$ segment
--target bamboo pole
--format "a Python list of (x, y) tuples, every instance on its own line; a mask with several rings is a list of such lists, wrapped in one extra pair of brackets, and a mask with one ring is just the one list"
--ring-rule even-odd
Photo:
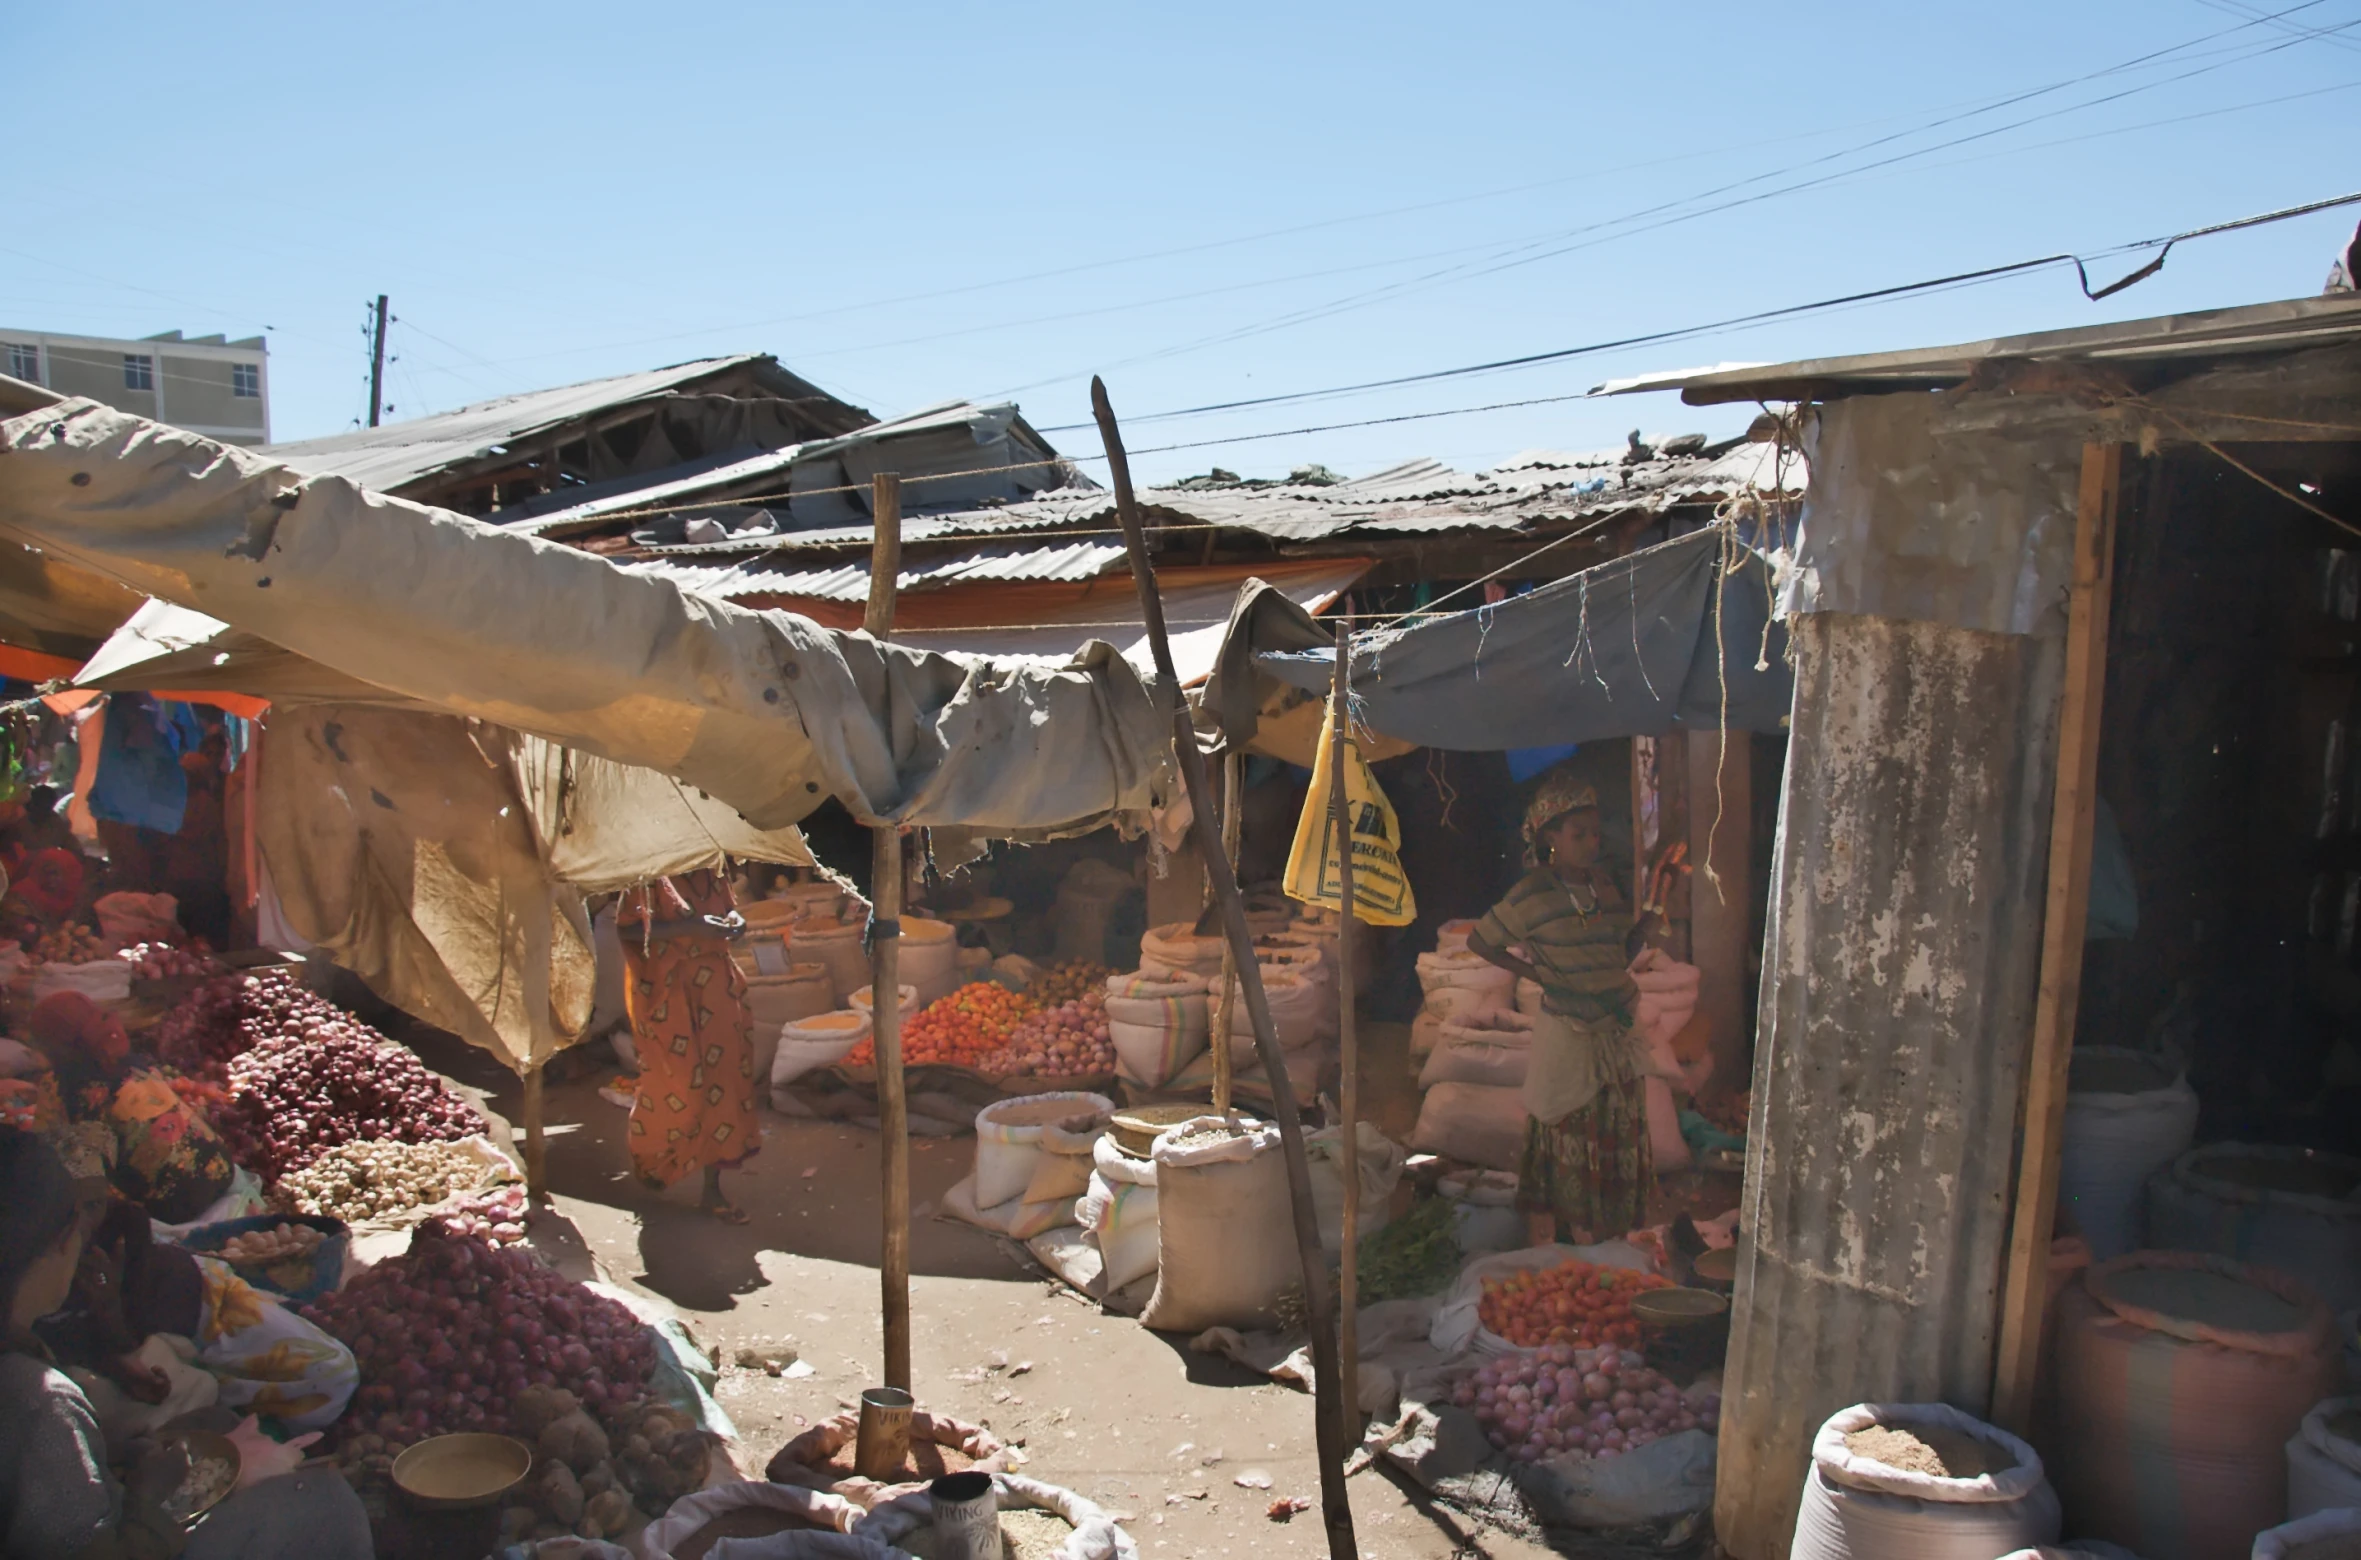
[(1299, 1113), (1257, 965), (1243, 898), (1227, 858), (1221, 852), (1209, 784), (1192, 717), (1173, 664), (1158, 592), (1117, 422), (1102, 380), (1093, 376), (1092, 405), (1111, 470), (1119, 517), (1155, 664), (1155, 697), (1169, 704), (1175, 755), (1191, 805), (1194, 836), (1214, 881), (1258, 1055), (1271, 1087), (1274, 1119), (1280, 1135), (1307, 1309), (1315, 1380), (1315, 1430), (1324, 1522), (1331, 1560), (1358, 1560), (1343, 1464), (1346, 1453), (1339, 1404), (1342, 1385), (1328, 1272), (1321, 1246)]
[[(1223, 948), (1222, 979), (1212, 1030), (1212, 1109), (1227, 1116), (1232, 1110), (1234, 1065), (1229, 1044), (1235, 1007), (1235, 952), (1226, 939)], [(1225, 750), (1223, 761), (1223, 805), (1221, 819), (1221, 847), (1225, 862), (1234, 879), (1242, 831), (1243, 754), (1232, 746)], [(1209, 890), (1213, 879), (1208, 868)]]
[[(872, 827), (873, 1047), (877, 1065), (881, 1156), (882, 1224), (880, 1275), (886, 1386), (912, 1390), (909, 1284), (910, 1213), (907, 1109), (899, 1014), (899, 942), (903, 892), (902, 842), (899, 827), (888, 821)], [(873, 545), (869, 594), (863, 626), (869, 637), (882, 641), (890, 635), (895, 611), (900, 549), (900, 485), (898, 475), (881, 473), (872, 477)]]
[(2022, 1144), (2001, 1299), (2000, 1334), (1992, 1394), (1994, 1422), (2022, 1436), (2028, 1430), (2044, 1332), (2048, 1272), (2073, 1036), (2077, 1020), (2085, 936), (2114, 548), (2124, 446), (2093, 443), (2084, 445), (2079, 493), (2039, 984), (2021, 1116)]
[(1331, 689), (1330, 804), (1338, 862), (1339, 914), (1336, 967), (1341, 1064), (1342, 1204), (1339, 1304), (1342, 1433), (1347, 1445), (1359, 1442), (1361, 1427), (1358, 1407), (1357, 1260), (1360, 1191), (1359, 1126), (1359, 1066), (1351, 941), (1356, 917), (1352, 827), (1346, 771), (1349, 742), (1349, 665), (1351, 630), (1349, 614), (1338, 621), (1335, 638), (1335, 665)]

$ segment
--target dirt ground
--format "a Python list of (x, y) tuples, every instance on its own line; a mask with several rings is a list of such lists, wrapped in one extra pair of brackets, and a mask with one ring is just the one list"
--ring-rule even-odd
[[(1026, 1473), (1076, 1490), (1123, 1515), (1146, 1556), (1325, 1555), (1317, 1508), (1280, 1525), (1264, 1514), (1275, 1496), (1318, 1497), (1311, 1399), (1099, 1308), (1046, 1279), (1016, 1243), (934, 1215), (944, 1192), (972, 1168), (973, 1137), (912, 1142), (914, 1373), (919, 1406), (982, 1424), (1026, 1449)], [(848, 1407), (879, 1376), (879, 1139), (872, 1130), (763, 1113), (765, 1145), (749, 1168), (725, 1176), (725, 1189), (752, 1217), (745, 1227), (726, 1226), (695, 1211), (692, 1183), (656, 1195), (629, 1177), (623, 1143), (626, 1114), (595, 1091), (604, 1074), (548, 1086), (549, 1170), (558, 1221), (543, 1219), (534, 1243), (564, 1259), (574, 1242), (616, 1278), (666, 1298), (723, 1364), (717, 1397), (740, 1431), (740, 1467), (757, 1478), (771, 1453), (803, 1427)], [(1350, 1481), (1361, 1554), (1391, 1560), (1628, 1552), (1618, 1548), (1546, 1548), (1435, 1505), (1382, 1469)], [(455, 1042), (408, 1034), (432, 1065), (486, 1091), (490, 1107), (514, 1121), (521, 1104), (515, 1080)], [(737, 1349), (790, 1339), (811, 1375), (777, 1378), (733, 1364)], [(1371, 1115), (1404, 1136), (1402, 1089), (1377, 1089)], [(1236, 1483), (1268, 1476), (1268, 1490)]]

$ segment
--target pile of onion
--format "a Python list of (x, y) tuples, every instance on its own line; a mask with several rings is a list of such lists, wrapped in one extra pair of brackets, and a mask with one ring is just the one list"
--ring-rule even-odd
[(221, 1082), (226, 1075), (226, 1064), (264, 1039), (299, 1032), (307, 1025), (334, 1019), (353, 1020), (323, 998), (296, 983), (290, 971), (278, 970), (258, 973), (219, 975), (189, 993), (156, 1024), (152, 1047), (160, 1059), (187, 1074)]
[(269, 1181), (306, 1166), (332, 1148), (351, 1142), (389, 1139), (409, 1143), (457, 1140), (486, 1130), (485, 1120), (404, 1048), (386, 1041), (367, 1025), (330, 1006), (325, 1015), (296, 1023), (296, 1031), (261, 1041), (228, 1063), (228, 1100), (212, 1117), (236, 1160)]
[(1607, 1459), (1689, 1429), (1715, 1430), (1718, 1422), (1719, 1394), (1711, 1391), (1686, 1396), (1632, 1352), (1553, 1345), (1529, 1353), (1499, 1358), (1460, 1378), (1451, 1392), (1451, 1403), (1476, 1415), (1492, 1444), (1516, 1461), (1533, 1462), (1570, 1456)]
[(439, 1219), (420, 1226), (407, 1253), (380, 1262), (304, 1311), (312, 1321), (350, 1346), (359, 1364), (361, 1385), (340, 1428), (346, 1435), (369, 1433), (399, 1444), (457, 1431), (514, 1432), (511, 1405), (531, 1385), (570, 1390), (593, 1416), (609, 1426), (642, 1397), (655, 1362), (655, 1341), (631, 1311), (556, 1273), (526, 1251), (448, 1232)]
[(161, 979), (210, 976), (220, 973), (221, 965), (200, 947), (184, 948), (161, 942), (142, 942), (121, 949), (117, 956), (133, 965), (135, 977), (146, 979)]

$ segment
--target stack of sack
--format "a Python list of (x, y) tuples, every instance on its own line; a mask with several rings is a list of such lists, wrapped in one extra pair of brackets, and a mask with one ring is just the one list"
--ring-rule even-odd
[(1081, 1092), (1054, 1092), (999, 1100), (977, 1112), (975, 1171), (944, 1194), (943, 1211), (964, 1221), (1022, 1240), (1076, 1220), (1076, 1202), (1090, 1190), (1097, 1147), (1115, 1107), (1105, 1096)]
[(1420, 955), (1416, 965), (1425, 1000), (1411, 1027), (1412, 1060), (1424, 1059), (1419, 1083), (1426, 1095), (1410, 1142), (1415, 1150), (1498, 1170), (1515, 1170), (1526, 1138), (1522, 1091), (1533, 1031), (1533, 1019), (1514, 1010), (1517, 977), (1467, 949), (1474, 921), (1446, 922), (1434, 952)]
[(1189, 969), (1149, 973), (1144, 958), (1142, 971), (1108, 978), (1106, 1004), (1110, 1040), (1117, 1054), (1119, 1078), (1145, 1089), (1161, 1089), (1208, 1049), (1212, 1016), (1207, 979)]
[(1440, 1040), (1442, 1027), (1446, 1022), (1513, 1007), (1517, 976), (1467, 950), (1463, 936), (1455, 951), (1439, 950), (1417, 957), (1417, 971), (1423, 994), (1422, 1006), (1411, 1027), (1411, 1053), (1414, 1060), (1426, 1057)]

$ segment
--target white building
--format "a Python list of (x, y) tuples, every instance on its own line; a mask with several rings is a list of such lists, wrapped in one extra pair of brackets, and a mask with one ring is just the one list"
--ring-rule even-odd
[(267, 346), (260, 336), (229, 342), (219, 335), (185, 339), (178, 330), (134, 340), (0, 328), (0, 372), (66, 394), (77, 395), (226, 442), (255, 446), (269, 443)]

